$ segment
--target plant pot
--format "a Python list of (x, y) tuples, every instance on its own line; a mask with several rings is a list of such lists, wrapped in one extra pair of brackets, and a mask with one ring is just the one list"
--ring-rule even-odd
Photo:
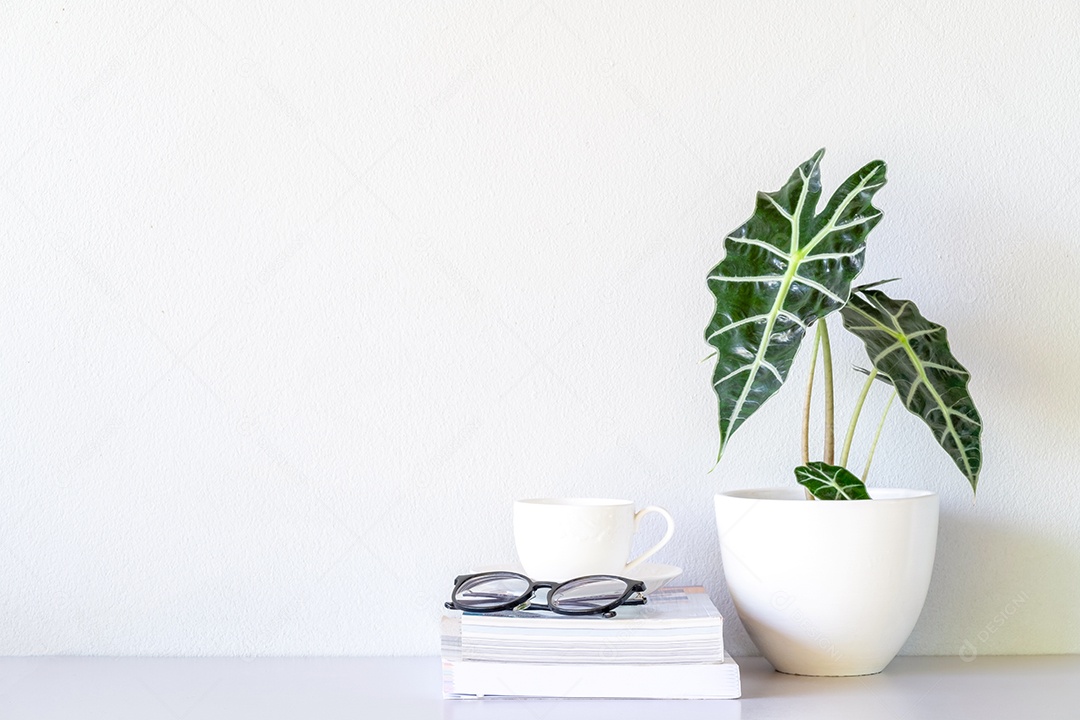
[(800, 675), (833, 676), (869, 675), (882, 671), (904, 644), (919, 617), (929, 585), (935, 555), (938, 521), (938, 496), (931, 492), (874, 488), (869, 501), (808, 501), (801, 487), (791, 488), (733, 491), (716, 495), (715, 504), (725, 578), (739, 617), (762, 654), (781, 672)]

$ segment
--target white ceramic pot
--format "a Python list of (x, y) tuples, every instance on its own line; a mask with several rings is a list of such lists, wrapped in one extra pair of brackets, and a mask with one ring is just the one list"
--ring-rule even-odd
[(938, 522), (938, 496), (930, 492), (890, 489), (871, 489), (871, 501), (807, 501), (802, 487), (789, 488), (733, 491), (716, 495), (715, 504), (725, 578), (739, 617), (762, 654), (781, 672), (803, 675), (836, 676), (864, 675), (880, 672), (892, 660), (914, 628), (926, 597), (934, 562)]

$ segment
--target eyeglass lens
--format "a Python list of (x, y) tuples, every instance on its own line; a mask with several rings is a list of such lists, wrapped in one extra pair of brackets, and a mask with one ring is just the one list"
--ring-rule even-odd
[(595, 576), (571, 581), (556, 587), (548, 597), (548, 606), (567, 612), (588, 612), (607, 607), (621, 600), (631, 586), (624, 580), (616, 577)]
[(530, 583), (527, 578), (512, 573), (493, 573), (473, 578), (462, 583), (455, 594), (454, 602), (463, 608), (480, 610), (504, 606), (526, 596), (530, 589)]

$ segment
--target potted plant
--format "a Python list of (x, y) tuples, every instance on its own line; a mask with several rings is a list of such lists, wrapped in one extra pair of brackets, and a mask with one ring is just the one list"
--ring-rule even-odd
[[(720, 442), (718, 463), (735, 431), (784, 384), (806, 334), (814, 333), (802, 434), (803, 464), (794, 470), (797, 484), (788, 489), (730, 491), (716, 495), (716, 511), (725, 575), (736, 609), (755, 644), (779, 671), (811, 675), (859, 675), (879, 672), (892, 660), (912, 630), (925, 600), (936, 548), (938, 499), (934, 492), (911, 490), (867, 490), (865, 481), (885, 416), (881, 417), (861, 478), (847, 468), (854, 430), (871, 387), (878, 382), (891, 386), (891, 396), (924, 421), (975, 491), (981, 464), (981, 420), (967, 389), (969, 373), (951, 353), (944, 328), (926, 319), (911, 300), (890, 298), (877, 283), (852, 287), (863, 266), (866, 238), (882, 217), (872, 200), (886, 181), (886, 163), (874, 160), (844, 181), (819, 214), (821, 150), (797, 168), (785, 185), (773, 193), (759, 192), (752, 217), (725, 238), (726, 255), (707, 278), (717, 304), (705, 338), (717, 351), (713, 385), (718, 401)], [(865, 344), (870, 364), (838, 461), (834, 457), (831, 347), (826, 317), (841, 315), (843, 327)], [(810, 462), (808, 435), (814, 373), (819, 352), (824, 364), (825, 449), (821, 461)]]

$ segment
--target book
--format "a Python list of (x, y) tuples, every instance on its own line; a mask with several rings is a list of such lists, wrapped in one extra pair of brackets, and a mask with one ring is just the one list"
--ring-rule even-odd
[(543, 611), (509, 611), (487, 614), (447, 611), (441, 622), (443, 654), (467, 660), (548, 663), (652, 664), (719, 663), (724, 661), (723, 620), (702, 587), (666, 588), (652, 594), (645, 605), (619, 607), (614, 618), (590, 616), (565, 616)]
[(618, 607), (616, 617), (563, 616), (543, 610), (498, 612), (489, 614), (447, 611), (441, 621), (444, 698), (501, 697), (534, 698), (725, 699), (740, 697), (741, 683), (738, 666), (723, 650), (722, 617), (702, 588), (664, 588), (652, 594), (645, 605)]
[(739, 667), (729, 655), (721, 662), (676, 664), (672, 663), (652, 664), (510, 663), (443, 659), (443, 693), (445, 698), (494, 697), (672, 699), (733, 699), (741, 696), (741, 683)]

